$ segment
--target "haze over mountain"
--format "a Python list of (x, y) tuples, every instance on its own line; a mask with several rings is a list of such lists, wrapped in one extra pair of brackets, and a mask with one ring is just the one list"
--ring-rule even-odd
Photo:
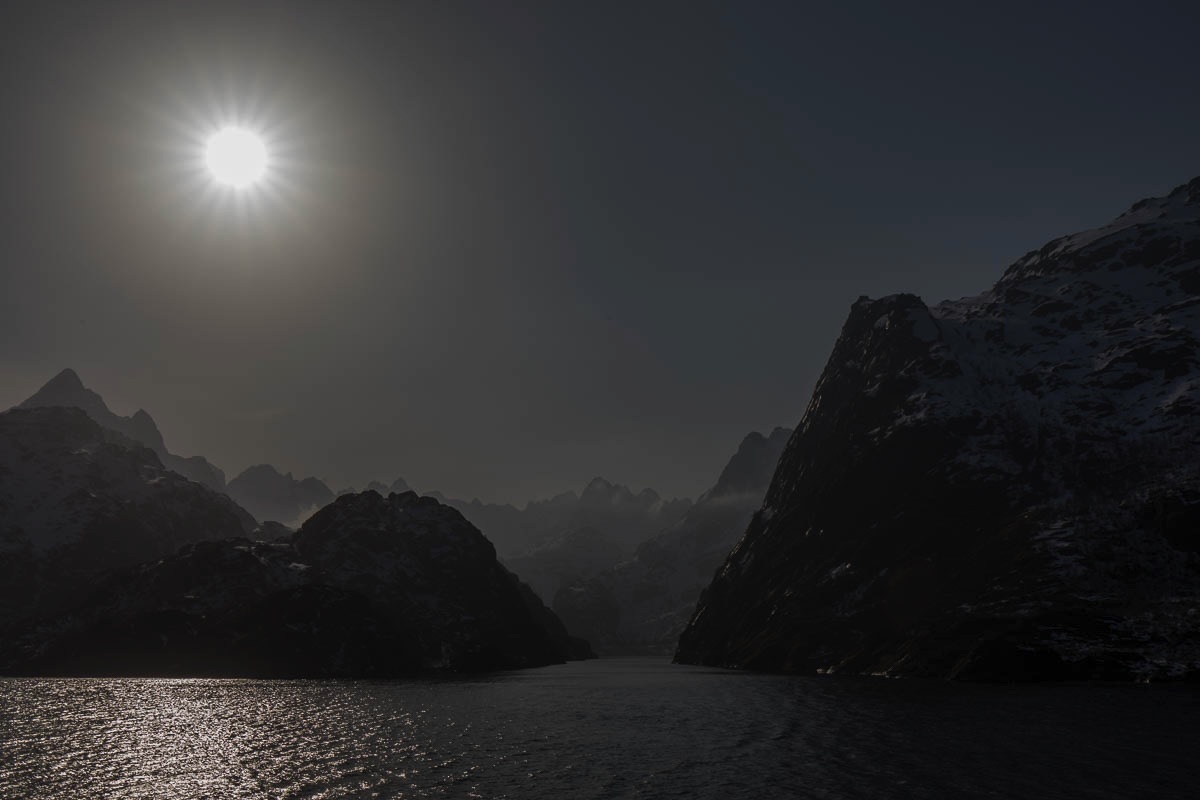
[(1015, 262), (991, 289), (976, 296), (931, 306), (906, 294), (855, 302), (802, 420), (784, 452), (760, 510), (709, 587), (678, 644), (677, 661), (767, 670), (860, 672), (1003, 680), (1039, 678), (1161, 679), (1200, 676), (1200, 259), (1200, 184), (1200, 177), (1162, 197), (1142, 200), (1105, 227), (1053, 240)]
[(219, 491), (226, 489), (224, 472), (200, 456), (187, 458), (171, 454), (166, 448), (163, 438), (151, 416), (143, 409), (139, 409), (130, 417), (122, 417), (112, 412), (99, 394), (85, 387), (75, 371), (66, 367), (33, 395), (19, 404), (18, 408), (61, 407), (80, 408), (102, 427), (121, 433), (153, 450), (167, 468)]
[(536, 550), (553, 549), (563, 537), (573, 537), (580, 531), (591, 530), (596, 536), (610, 540), (617, 554), (629, 554), (640, 543), (676, 521), (693, 504), (690, 498), (663, 499), (654, 489), (646, 488), (635, 494), (629, 487), (596, 476), (579, 492), (567, 491), (546, 499), (530, 501), (520, 508), (510, 504), (483, 503), (477, 499), (466, 501), (446, 497), (436, 490), (427, 494), (454, 507), (486, 533), (496, 546), (501, 558), (505, 560), (526, 556)]
[(334, 500), (335, 495), (324, 482), (314, 477), (295, 479), (291, 473), (282, 474), (270, 464), (260, 464), (248, 468), (228, 482), (227, 491), (231, 497), (260, 520), (273, 520), (294, 528), (318, 510)]
[(105, 571), (167, 556), (188, 543), (251, 534), (257, 523), (227, 496), (165, 468), (157, 454), (141, 443), (101, 426), (78, 408), (44, 407), (14, 409), (0, 414), (0, 625), (51, 611), (81, 599), (93, 577)]
[[(624, 653), (672, 653), (700, 595), (759, 506), (791, 430), (777, 427), (767, 437), (755, 431), (745, 437), (711, 488), (670, 528), (640, 544), (631, 558), (611, 559), (604, 569), (576, 570), (576, 581), (561, 582), (552, 596), (553, 608), (573, 632), (587, 639), (601, 655)], [(513, 567), (520, 573), (523, 562), (513, 561)]]

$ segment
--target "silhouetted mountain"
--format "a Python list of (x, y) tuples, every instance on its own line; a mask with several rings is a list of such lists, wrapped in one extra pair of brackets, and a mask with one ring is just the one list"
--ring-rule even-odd
[(342, 497), (313, 515), (296, 534), (270, 542), (236, 539), (191, 545), (176, 555), (117, 574), (99, 584), (86, 603), (34, 630), (26, 630), (7, 646), (5, 671), (23, 674), (97, 674), (391, 677), (429, 670), (469, 671), (538, 666), (590, 655), (585, 643), (570, 640), (558, 619), (496, 559), (493, 545), (455, 510), (410, 492), (385, 498), (371, 491)]
[(140, 443), (96, 423), (81, 409), (70, 407), (14, 409), (0, 415), (0, 623), (45, 612), (71, 601), (91, 577), (102, 571), (166, 556), (186, 543), (242, 535), (255, 529), (256, 522), (228, 497), (165, 468), (156, 454)]
[(930, 308), (912, 294), (856, 301), (799, 427), (786, 447), (762, 507), (706, 592), (679, 644), (678, 661), (786, 671), (824, 670), (1005, 680), (1051, 678), (1160, 679), (1200, 674), (1200, 270), (1200, 178), (1164, 197), (1142, 201), (1106, 227), (1053, 241), (1015, 262), (989, 292)]
[[(595, 573), (594, 577), (557, 589), (553, 607), (571, 630), (588, 639), (600, 654), (639, 652), (671, 653), (695, 608), (697, 600), (759, 506), (791, 430), (776, 428), (768, 438), (756, 432), (748, 435), (723, 470), (716, 484), (701, 496), (677, 524), (640, 545), (632, 558)], [(509, 563), (523, 578), (526, 574), (518, 560)]]
[[(384, 496), (394, 493), (401, 494), (413, 490), (403, 478), (396, 478), (390, 486), (380, 481), (372, 480), (364, 487), (363, 491), (375, 491)], [(352, 487), (345, 487), (335, 492), (338, 497), (343, 495), (356, 493), (360, 491)], [(435, 499), (443, 501), (440, 495)], [(439, 494), (435, 492), (430, 495), (431, 496)]]
[(153, 450), (166, 467), (188, 478), (220, 491), (224, 490), (225, 482), (224, 473), (201, 456), (183, 457), (168, 453), (162, 436), (153, 420), (145, 410), (140, 409), (131, 417), (122, 417), (110, 411), (99, 394), (85, 387), (75, 372), (68, 368), (60, 372), (31, 397), (19, 404), (18, 408), (73, 407), (81, 409), (92, 419), (103, 427), (117, 432)]
[(312, 477), (296, 480), (291, 473), (281, 474), (272, 465), (262, 464), (247, 468), (228, 483), (227, 491), (230, 496), (259, 519), (277, 521), (296, 528), (309, 516), (335, 499), (333, 492), (319, 479)]

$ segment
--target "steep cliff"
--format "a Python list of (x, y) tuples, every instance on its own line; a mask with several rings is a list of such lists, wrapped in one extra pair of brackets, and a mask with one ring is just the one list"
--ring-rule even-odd
[(1144, 200), (1104, 228), (1058, 239), (1016, 261), (993, 288), (979, 296), (929, 307), (913, 295), (856, 301), (799, 426), (786, 447), (762, 506), (702, 599), (678, 646), (677, 661), (785, 671), (846, 671), (988, 679), (1091, 678), (1175, 678), (1200, 674), (1200, 239), (1199, 178), (1163, 197)]

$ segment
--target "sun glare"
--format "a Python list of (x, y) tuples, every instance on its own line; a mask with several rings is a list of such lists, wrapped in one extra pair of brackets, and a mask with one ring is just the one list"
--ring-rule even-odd
[(224, 128), (211, 137), (206, 145), (205, 156), (206, 163), (214, 179), (223, 184), (237, 188), (249, 187), (263, 177), (267, 164), (267, 152), (262, 140), (252, 132), (238, 128)]

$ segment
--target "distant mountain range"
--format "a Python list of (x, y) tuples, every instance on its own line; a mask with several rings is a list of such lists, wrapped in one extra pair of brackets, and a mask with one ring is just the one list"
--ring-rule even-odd
[(679, 518), (693, 504), (690, 499), (665, 499), (652, 489), (647, 488), (636, 494), (627, 487), (596, 476), (579, 494), (569, 491), (544, 500), (530, 501), (522, 508), (507, 504), (494, 504), (448, 498), (435, 490), (428, 495), (456, 508), (479, 527), (488, 532), (502, 558), (520, 557), (554, 544), (556, 540), (580, 530), (590, 529), (605, 537), (610, 537), (614, 546), (622, 553), (630, 553), (639, 544)]
[[(68, 369), (19, 407), (0, 415), (0, 672), (355, 676), (534, 665), (587, 654), (538, 595), (608, 652), (662, 652), (688, 617), (676, 650), (677, 661), (783, 672), (848, 672), (983, 680), (1200, 678), (1200, 178), (1162, 197), (1143, 200), (1104, 228), (1057, 239), (1019, 259), (986, 293), (930, 307), (912, 294), (856, 301), (797, 429), (747, 436), (711, 490), (692, 503), (595, 479), (582, 489), (523, 507), (416, 496), (402, 479), (336, 498), (326, 485), (258, 464), (230, 481), (204, 459), (173, 456), (147, 412), (118, 417)], [(534, 587), (501, 566), (496, 553)]]
[(761, 508), (706, 591), (678, 645), (678, 661), (776, 671), (873, 673), (977, 679), (1200, 679), (1200, 177), (1162, 197), (1143, 200), (1105, 227), (1055, 240), (1021, 258), (986, 293), (930, 307), (911, 294), (855, 302), (805, 413), (782, 456)]
[(68, 369), (20, 407), (0, 414), (0, 672), (8, 674), (218, 675), (387, 677), (429, 671), (516, 668), (591, 656), (587, 643), (574, 639), (531, 589), (496, 561), (494, 546), (455, 510), (411, 492), (350, 494), (337, 499), (321, 481), (283, 475), (267, 464), (249, 468), (223, 488), (263, 518), (305, 523), (296, 534), (277, 521), (261, 525), (228, 495), (165, 466), (208, 464), (202, 459), (180, 459), (167, 453), (153, 420), (143, 410), (129, 418), (117, 416)]
[(164, 440), (153, 419), (145, 410), (139, 409), (132, 417), (122, 417), (112, 412), (99, 394), (85, 386), (75, 371), (69, 368), (61, 371), (32, 396), (20, 404), (18, 408), (68, 407), (81, 409), (103, 428), (119, 433), (151, 449), (167, 469), (229, 495), (257, 519), (276, 521), (295, 528), (308, 516), (334, 499), (334, 494), (321, 480), (311, 477), (296, 480), (290, 473), (282, 474), (271, 465), (263, 464), (249, 467), (226, 484), (224, 472), (199, 455), (187, 458), (171, 454), (166, 448)]
[(18, 408), (72, 407), (81, 409), (92, 419), (106, 429), (118, 432), (147, 447), (156, 453), (165, 467), (183, 476), (219, 491), (225, 490), (225, 477), (222, 471), (200, 456), (187, 458), (172, 454), (167, 450), (162, 436), (151, 416), (141, 408), (132, 417), (122, 417), (110, 411), (100, 395), (84, 386), (77, 374), (70, 368), (61, 371), (37, 392), (20, 404)]
[[(672, 653), (699, 597), (757, 509), (792, 430), (776, 427), (768, 437), (756, 432), (746, 436), (712, 488), (702, 494), (677, 523), (639, 545), (630, 559), (613, 559), (605, 569), (593, 570), (592, 575), (558, 587), (552, 596), (554, 609), (572, 631), (587, 639), (600, 654)], [(524, 576), (517, 561), (511, 566)]]
[(246, 469), (227, 484), (227, 494), (259, 519), (277, 521), (295, 529), (308, 517), (335, 499), (335, 495), (324, 482), (314, 477), (295, 479), (291, 473), (282, 474), (270, 464), (260, 464)]

